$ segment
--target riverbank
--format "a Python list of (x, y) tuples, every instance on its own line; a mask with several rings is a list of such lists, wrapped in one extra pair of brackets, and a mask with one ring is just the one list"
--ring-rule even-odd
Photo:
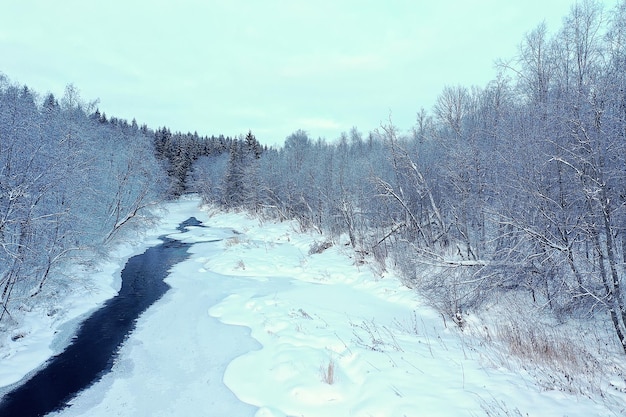
[(90, 262), (83, 262), (71, 265), (64, 273), (71, 278), (72, 290), (57, 298), (53, 291), (51, 300), (29, 311), (21, 311), (17, 326), (0, 333), (0, 397), (6, 393), (27, 376), (42, 366), (49, 358), (63, 350), (70, 342), (81, 322), (119, 292), (121, 285), (121, 272), (128, 259), (143, 252), (148, 248), (161, 243), (158, 237), (165, 234), (176, 233), (178, 224), (197, 213), (199, 201), (195, 199), (185, 199), (165, 206), (162, 219), (157, 226), (136, 237), (133, 241), (118, 242), (105, 259), (94, 259)]

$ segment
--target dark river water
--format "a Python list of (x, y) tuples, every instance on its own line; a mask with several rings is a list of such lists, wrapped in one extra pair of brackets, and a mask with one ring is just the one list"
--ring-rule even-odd
[[(112, 368), (119, 347), (135, 326), (136, 320), (149, 306), (162, 297), (170, 287), (163, 281), (172, 266), (188, 258), (187, 250), (192, 245), (161, 236), (162, 244), (149, 248), (142, 254), (130, 258), (121, 273), (122, 285), (118, 295), (109, 300), (82, 323), (70, 345), (61, 353), (51, 358), (43, 367), (15, 389), (5, 395), (0, 403), (0, 417), (21, 417), (40, 416), (66, 407), (68, 402), (75, 394), (91, 385)], [(197, 226), (202, 225), (195, 218), (191, 218), (179, 225), (179, 230), (184, 231), (186, 226)]]

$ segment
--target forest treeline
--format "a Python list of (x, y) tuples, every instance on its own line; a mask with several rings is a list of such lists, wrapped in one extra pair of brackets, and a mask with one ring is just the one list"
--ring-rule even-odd
[(146, 228), (146, 223), (155, 219), (154, 210), (159, 203), (186, 192), (184, 180), (193, 161), (200, 156), (228, 151), (232, 137), (200, 137), (196, 134), (171, 133), (167, 128), (152, 130), (146, 126), (100, 113), (95, 104), (82, 101), (77, 89), (71, 85), (67, 87), (64, 96), (59, 100), (52, 94), (41, 97), (27, 87), (12, 84), (0, 73), (0, 323), (10, 320), (15, 309), (29, 309), (39, 301), (44, 302), (72, 288), (72, 278), (62, 274), (68, 262), (80, 262), (106, 252), (108, 243), (132, 230)]
[(484, 87), (449, 86), (443, 89), (431, 111), (419, 110), (411, 133), (399, 132), (390, 119), (366, 134), (354, 128), (331, 141), (312, 137), (300, 129), (287, 137), (282, 147), (263, 147), (251, 131), (236, 137), (201, 137), (196, 134), (171, 133), (168, 128), (153, 129), (106, 116), (78, 99), (70, 87), (59, 104), (52, 95), (37, 101), (30, 90), (3, 82), (0, 88), (0, 282), (2, 317), (10, 314), (8, 306), (40, 292), (58, 262), (83, 248), (99, 248), (121, 230), (149, 219), (149, 205), (188, 192), (198, 192), (204, 200), (229, 209), (244, 209), (284, 219), (297, 219), (304, 228), (320, 232), (320, 251), (329, 244), (348, 243), (365, 259), (375, 259), (381, 269), (392, 265), (400, 269), (407, 284), (427, 294), (442, 311), (462, 321), (463, 313), (505, 292), (514, 293), (561, 317), (604, 314), (626, 353), (626, 299), (622, 290), (626, 266), (626, 0), (606, 11), (598, 1), (586, 0), (573, 5), (560, 28), (552, 34), (543, 23), (526, 34), (515, 58), (498, 62), (497, 76)]
[(498, 61), (498, 76), (484, 87), (446, 86), (430, 111), (420, 110), (411, 134), (400, 134), (390, 120), (366, 135), (354, 128), (333, 142), (310, 138), (305, 131), (293, 132), (279, 149), (268, 148), (259, 156), (246, 140), (235, 141), (229, 154), (199, 157), (190, 173), (190, 182), (209, 201), (299, 220), (304, 228), (313, 228), (334, 239), (342, 233), (359, 253), (373, 255), (383, 265), (392, 262), (402, 270), (407, 283), (427, 294), (442, 310), (462, 321), (464, 312), (505, 292), (514, 292), (561, 317), (604, 314), (626, 352), (626, 300), (623, 289), (626, 258), (626, 1), (605, 12), (599, 2), (589, 0), (574, 4), (559, 30), (551, 35), (544, 23), (527, 33), (519, 47), (519, 55), (508, 61)]

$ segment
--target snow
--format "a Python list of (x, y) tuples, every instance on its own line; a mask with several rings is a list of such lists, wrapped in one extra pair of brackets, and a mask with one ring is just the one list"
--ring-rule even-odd
[[(300, 232), (296, 223), (259, 221), (242, 214), (198, 209), (198, 200), (186, 199), (171, 205), (162, 225), (148, 234), (140, 246), (125, 247), (110, 265), (102, 266), (88, 298), (81, 292), (68, 301), (68, 311), (62, 316), (74, 320), (114, 293), (122, 263), (164, 233), (193, 244), (190, 258), (174, 267), (166, 280), (172, 289), (139, 318), (136, 329), (123, 345), (111, 373), (77, 396), (59, 416), (170, 416), (174, 415), (279, 417), (286, 416), (481, 416), (486, 415), (517, 416), (619, 416), (602, 401), (539, 387), (526, 373), (494, 368), (486, 359), (485, 347), (462, 332), (425, 303), (417, 293), (403, 286), (392, 273), (378, 274), (375, 269), (356, 261), (348, 246), (336, 245), (314, 255), (308, 250), (322, 236)], [(0, 382), (11, 383), (50, 355), (55, 324), (32, 316), (26, 336), (3, 347), (0, 365)], [(174, 229), (180, 222), (193, 215), (209, 227), (191, 227), (183, 234)], [(626, 396), (616, 391), (613, 395), (626, 408)]]
[[(62, 350), (66, 346), (79, 323), (95, 309), (99, 308), (106, 300), (117, 294), (121, 285), (120, 274), (126, 260), (135, 254), (143, 252), (146, 248), (159, 242), (156, 236), (147, 236), (142, 242), (120, 243), (111, 253), (109, 259), (89, 268), (85, 265), (73, 265), (64, 274), (72, 277), (76, 290), (67, 295), (63, 300), (58, 300), (53, 304), (43, 304), (21, 317), (19, 327), (4, 334), (0, 334), (0, 387), (9, 386), (18, 382), (31, 371), (41, 366), (48, 358)], [(23, 336), (16, 340), (12, 340), (17, 335)], [(4, 391), (1, 387), (0, 394)]]

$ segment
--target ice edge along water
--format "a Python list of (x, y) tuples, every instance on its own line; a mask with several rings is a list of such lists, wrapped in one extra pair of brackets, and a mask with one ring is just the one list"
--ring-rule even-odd
[[(307, 253), (316, 237), (296, 232), (293, 223), (261, 223), (242, 214), (216, 213), (212, 216), (197, 210), (197, 201), (189, 200), (174, 204), (158, 233), (169, 232), (183, 219), (194, 216), (228, 239), (221, 244), (199, 243), (192, 246), (190, 259), (176, 266), (167, 280), (173, 289), (139, 319), (136, 330), (123, 346), (113, 372), (74, 400), (74, 406), (60, 414), (64, 416), (151, 415), (237, 416), (254, 415), (261, 417), (296, 415), (313, 416), (484, 416), (482, 406), (503, 407), (513, 415), (516, 410), (528, 416), (617, 416), (601, 402), (541, 388), (523, 374), (490, 367), (483, 359), (480, 346), (468, 344), (456, 331), (445, 327), (440, 316), (422, 302), (417, 294), (403, 287), (393, 275), (377, 276), (366, 266), (356, 267), (348, 252), (336, 246), (314, 256)], [(177, 236), (195, 242), (206, 240), (208, 231), (193, 227), (188, 233)], [(241, 402), (227, 389), (219, 390), (223, 380)], [(237, 229), (238, 235), (231, 235), (229, 229)], [(219, 326), (220, 322), (239, 326)]]

